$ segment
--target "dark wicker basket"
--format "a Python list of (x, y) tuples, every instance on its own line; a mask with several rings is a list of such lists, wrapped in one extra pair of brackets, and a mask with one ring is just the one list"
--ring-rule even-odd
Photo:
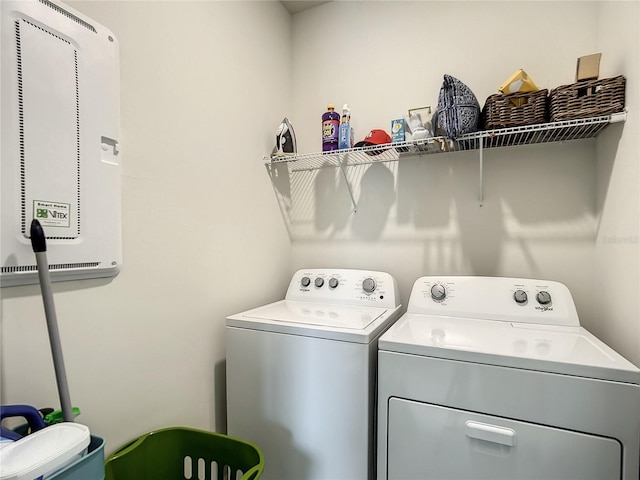
[(550, 91), (550, 121), (559, 121), (602, 116), (623, 111), (625, 106), (625, 76), (618, 76), (607, 79), (598, 79), (583, 81), (568, 85), (558, 87)]
[(490, 129), (514, 127), (548, 122), (548, 114), (547, 89), (530, 92), (519, 92), (511, 94), (496, 94), (488, 97), (483, 108), (484, 128)]

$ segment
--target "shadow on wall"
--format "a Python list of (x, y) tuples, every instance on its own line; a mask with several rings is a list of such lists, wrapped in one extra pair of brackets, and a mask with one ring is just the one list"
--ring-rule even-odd
[(397, 224), (402, 225), (412, 225), (419, 229), (447, 228), (450, 221), (450, 207), (453, 197), (451, 188), (453, 183), (452, 177), (453, 173), (451, 162), (447, 161), (446, 156), (439, 155), (432, 157), (416, 157), (403, 159), (398, 165)]
[(227, 392), (226, 381), (226, 360), (223, 360), (215, 364), (214, 369), (213, 387), (214, 386), (213, 394), (215, 409), (213, 413), (214, 415), (215, 428), (218, 433), (227, 434), (227, 405), (226, 396)]
[(398, 226), (426, 234), (419, 237), (426, 238), (424, 271), (461, 271), (469, 269), (488, 275), (497, 273), (503, 243), (506, 235), (500, 208), (500, 202), (489, 202), (480, 207), (479, 198), (479, 184), (478, 155), (472, 151), (442, 155), (405, 159), (399, 163), (396, 220)]
[(352, 221), (352, 232), (355, 238), (365, 240), (374, 240), (380, 238), (388, 221), (390, 211), (396, 199), (394, 175), (385, 164), (376, 163), (370, 165), (362, 176), (360, 183), (360, 194), (358, 198), (358, 210)]
[(617, 154), (619, 144), (625, 123), (618, 123), (610, 126), (599, 135), (597, 144), (598, 146), (598, 174), (599, 185), (605, 186), (603, 191), (599, 191), (596, 200), (596, 210), (599, 216), (602, 214), (607, 197), (615, 161)]
[(319, 170), (315, 179), (315, 195), (314, 208), (315, 212), (314, 221), (315, 231), (324, 232), (328, 235), (331, 236), (337, 232), (343, 231), (347, 226), (354, 208), (351, 199), (347, 183), (347, 179), (342, 169), (338, 168), (327, 167)]
[(272, 163), (267, 165), (267, 171), (269, 175), (284, 221), (290, 236), (292, 238), (291, 223), (291, 186), (287, 164), (282, 164)]
[[(288, 185), (276, 189), (276, 195), (286, 191), (286, 199), (279, 198), (280, 204), (289, 206), (283, 212), (292, 240), (397, 240), (424, 241), (427, 269), (465, 270), (488, 275), (497, 274), (505, 250), (516, 256), (530, 274), (540, 271), (532, 247), (542, 241), (561, 247), (576, 241), (594, 241), (597, 224), (596, 176), (608, 178), (601, 165), (611, 170), (614, 164), (601, 160), (597, 171), (596, 139), (571, 142), (487, 149), (484, 154), (484, 203), (479, 205), (480, 180), (478, 152), (460, 152), (404, 158), (397, 162), (384, 162), (338, 168), (328, 167), (313, 171), (295, 172), (278, 177)], [(615, 147), (606, 150), (615, 157)], [(610, 139), (606, 145), (616, 144)]]

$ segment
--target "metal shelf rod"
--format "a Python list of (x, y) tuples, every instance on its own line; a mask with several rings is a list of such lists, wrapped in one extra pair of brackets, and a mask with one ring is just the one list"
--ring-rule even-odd
[(484, 197), (483, 178), (483, 146), (484, 142), (480, 140), (479, 149), (479, 177), (480, 175), (479, 182), (479, 202), (480, 206), (483, 206)]

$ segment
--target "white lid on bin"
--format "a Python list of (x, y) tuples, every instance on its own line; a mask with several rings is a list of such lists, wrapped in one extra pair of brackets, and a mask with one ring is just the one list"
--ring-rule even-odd
[(55, 471), (64, 466), (77, 456), (82, 454), (90, 443), (90, 432), (88, 427), (77, 423), (63, 422), (45, 428), (24, 437), (6, 446), (0, 450), (0, 480), (30, 480)]

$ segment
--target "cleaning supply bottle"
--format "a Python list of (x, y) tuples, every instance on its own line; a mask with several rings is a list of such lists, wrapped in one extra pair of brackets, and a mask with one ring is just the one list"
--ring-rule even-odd
[(338, 143), (340, 119), (340, 115), (336, 112), (333, 104), (328, 104), (328, 111), (322, 115), (322, 151), (332, 151), (338, 149)]
[(348, 104), (344, 104), (342, 117), (339, 129), (339, 136), (338, 149), (348, 149), (353, 147), (354, 140), (353, 129), (350, 123), (350, 110)]

